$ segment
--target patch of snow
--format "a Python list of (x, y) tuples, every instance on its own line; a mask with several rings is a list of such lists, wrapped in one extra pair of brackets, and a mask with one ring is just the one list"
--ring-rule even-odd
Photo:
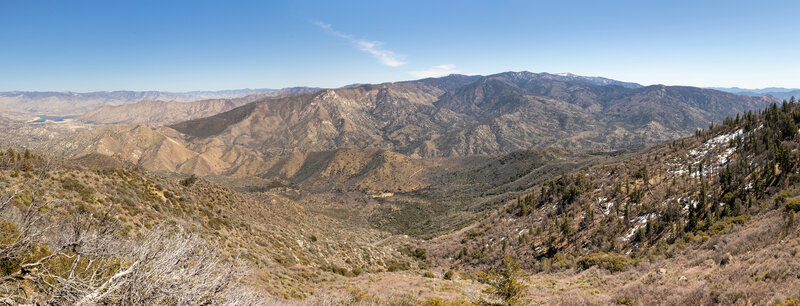
[[(702, 173), (696, 172), (690, 173), (691, 177), (696, 178), (701, 175), (706, 176), (712, 176), (718, 173), (719, 168), (727, 164), (731, 155), (736, 151), (736, 148), (728, 148), (716, 155), (715, 158), (708, 157), (711, 151), (717, 151), (719, 146), (730, 143), (734, 138), (742, 136), (744, 133), (742, 129), (740, 129), (731, 133), (723, 134), (710, 139), (697, 148), (694, 148), (688, 151), (688, 157), (693, 165), (697, 165), (705, 160), (709, 160), (704, 165)], [(688, 172), (688, 170), (679, 168), (667, 170), (670, 173), (681, 175)]]
[(743, 131), (744, 130), (740, 129), (731, 133), (721, 135), (713, 138), (708, 141), (707, 144), (716, 145), (729, 143), (731, 140), (738, 136), (742, 136), (743, 135)]
[(666, 171), (671, 174), (675, 174), (680, 176), (681, 175), (688, 173), (688, 170), (686, 169), (682, 169), (674, 170), (670, 169)]
[(658, 217), (660, 215), (656, 213), (650, 213), (650, 214), (638, 216), (636, 219), (630, 220), (631, 223), (637, 222), (636, 223), (646, 223), (649, 218), (653, 218), (654, 219)]
[[(608, 202), (606, 203), (601, 203), (600, 206), (603, 210), (603, 214), (606, 216), (608, 216), (609, 215), (612, 208), (615, 204), (614, 202)], [(604, 200), (606, 199), (604, 198), (603, 198)]]
[(648, 214), (639, 216), (629, 222), (634, 223), (634, 225), (631, 229), (626, 235), (621, 238), (626, 241), (630, 240), (637, 231), (645, 226), (646, 226), (648, 219), (655, 219), (659, 217), (659, 214), (655, 213)]
[(633, 226), (635, 227), (631, 228), (630, 232), (626, 234), (626, 235), (621, 238), (626, 241), (627, 241), (631, 239), (635, 233), (640, 227), (638, 226)]
[(679, 199), (679, 203), (684, 203), (683, 211), (686, 212), (688, 212), (690, 206), (690, 204), (692, 208), (696, 208), (699, 203), (697, 200), (689, 198), (682, 198), (684, 199)]

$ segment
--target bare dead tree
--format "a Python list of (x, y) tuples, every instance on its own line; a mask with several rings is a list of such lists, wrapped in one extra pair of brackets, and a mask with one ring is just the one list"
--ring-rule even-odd
[[(0, 244), (0, 261), (7, 262), (21, 261), (36, 245), (42, 241), (44, 234), (52, 228), (52, 224), (48, 224), (41, 222), (49, 216), (41, 211), (53, 204), (55, 200), (41, 201), (41, 185), (50, 165), (45, 165), (40, 171), (33, 185), (30, 202), (22, 210), (11, 203), (20, 197), (22, 191), (14, 190), (0, 201), (0, 222), (3, 222), (2, 235), (7, 242)], [(19, 264), (19, 270), (0, 278), (0, 283), (9, 279), (26, 279), (30, 270), (39, 266), (43, 263), (38, 260), (36, 262), (24, 263)]]
[(37, 304), (68, 305), (122, 304), (127, 305), (152, 304), (217, 304), (246, 305), (263, 304), (263, 297), (241, 285), (242, 270), (232, 260), (224, 261), (205, 240), (182, 229), (161, 225), (152, 230), (146, 230), (142, 238), (133, 240), (115, 235), (112, 206), (100, 217), (85, 213), (74, 213), (69, 216), (55, 216), (47, 212), (57, 204), (64, 204), (64, 201), (51, 200), (43, 201), (41, 184), (49, 167), (42, 167), (34, 184), (30, 204), (21, 208), (13, 203), (20, 195), (18, 191), (0, 198), (0, 238), (0, 263), (7, 264), (14, 270), (0, 277), (0, 304), (33, 303)]
[(149, 233), (143, 240), (129, 249), (131, 255), (126, 258), (127, 264), (121, 267), (115, 274), (101, 282), (92, 285), (92, 289), (76, 301), (77, 305), (91, 305), (99, 303), (118, 303), (136, 305), (145, 304), (220, 304), (224, 299), (224, 293), (239, 279), (233, 264), (221, 262), (218, 256), (197, 237), (182, 230), (173, 233), (163, 227)]

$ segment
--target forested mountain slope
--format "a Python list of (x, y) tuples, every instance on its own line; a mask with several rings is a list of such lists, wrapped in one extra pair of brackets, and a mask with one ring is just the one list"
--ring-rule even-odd
[[(532, 277), (532, 297), (547, 302), (604, 303), (626, 299), (645, 304), (658, 300), (670, 304), (705, 304), (768, 303), (794, 297), (799, 287), (800, 268), (795, 257), (800, 247), (800, 238), (795, 214), (800, 210), (797, 183), (800, 179), (800, 151), (798, 129), (800, 105), (793, 103), (771, 104), (762, 111), (736, 116), (688, 138), (678, 140), (630, 155), (619, 162), (603, 163), (561, 175), (533, 188), (487, 218), (466, 229), (426, 242), (434, 265), (448, 266), (459, 271), (479, 271), (498, 268), (504, 258), (514, 258), (527, 273), (539, 273)], [(586, 292), (560, 280), (547, 285), (538, 282), (550, 282), (556, 276), (599, 290)], [(574, 294), (563, 296), (555, 287)]]

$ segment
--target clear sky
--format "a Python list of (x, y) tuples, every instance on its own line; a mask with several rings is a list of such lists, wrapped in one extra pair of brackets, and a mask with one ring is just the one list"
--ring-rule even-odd
[(0, 0), (0, 91), (19, 90), (158, 90), (175, 91), (302, 86), (335, 87), (355, 83), (375, 83), (449, 74), (490, 74), (504, 71), (565, 72), (651, 84), (710, 86), (769, 87), (800, 87), (800, 1), (676, 1), (434, 1), (166, 1), (44, 1)]

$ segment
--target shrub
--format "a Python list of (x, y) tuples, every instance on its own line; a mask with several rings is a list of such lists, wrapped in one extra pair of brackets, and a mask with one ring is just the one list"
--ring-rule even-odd
[(427, 258), (427, 250), (423, 248), (416, 248), (413, 253), (413, 256), (421, 260), (426, 260)]
[(77, 180), (72, 178), (66, 178), (61, 181), (63, 189), (77, 192), (81, 197), (84, 202), (93, 202), (94, 198), (94, 189), (86, 186), (81, 183)]
[(800, 197), (793, 199), (785, 203), (785, 207), (787, 211), (793, 211), (797, 212), (800, 211)]
[(433, 274), (431, 271), (425, 271), (423, 274), (424, 277), (429, 278), (435, 278), (434, 272)]
[(780, 204), (785, 202), (787, 199), (792, 197), (793, 196), (792, 192), (788, 192), (789, 191), (781, 193), (777, 196), (776, 196), (774, 200), (776, 204)]
[(482, 232), (480, 232), (474, 229), (470, 229), (466, 234), (466, 237), (463, 238), (461, 242), (462, 244), (479, 236), (482, 235)]
[(619, 305), (626, 305), (630, 306), (634, 305), (634, 301), (629, 297), (625, 296), (621, 296), (616, 299), (616, 303)]
[(647, 177), (647, 168), (648, 167), (644, 166), (643, 167), (634, 172), (633, 177), (636, 179), (643, 179)]
[(419, 260), (423, 261), (427, 259), (427, 250), (423, 248), (417, 248), (413, 250), (409, 247), (407, 247), (399, 249), (399, 252), (410, 257), (413, 257)]
[(455, 272), (452, 270), (448, 270), (444, 275), (443, 279), (444, 278), (446, 280), (453, 280), (455, 276)]
[(197, 176), (193, 174), (192, 175), (180, 181), (180, 184), (186, 187), (187, 187), (195, 183), (197, 179)]
[(550, 267), (553, 270), (561, 270), (568, 269), (572, 268), (572, 264), (570, 259), (566, 258), (568, 257), (560, 253), (554, 255), (551, 262)]
[(717, 235), (725, 233), (726, 229), (730, 228), (735, 224), (741, 225), (749, 221), (749, 217), (745, 215), (741, 215), (734, 217), (729, 217), (715, 223), (709, 227), (709, 231), (711, 235)]
[(477, 271), (470, 274), (466, 274), (462, 276), (466, 279), (471, 279), (476, 281), (482, 284), (486, 284), (488, 285), (492, 281), (492, 277), (493, 276), (488, 273), (481, 271)]
[(779, 306), (800, 306), (800, 299), (788, 299), (778, 304), (775, 305)]
[(585, 256), (578, 261), (578, 267), (585, 270), (595, 266), (608, 270), (612, 272), (617, 272), (626, 270), (627, 268), (635, 263), (633, 260), (627, 257), (606, 253), (593, 253)]
[(550, 270), (551, 266), (551, 262), (550, 258), (542, 258), (539, 262), (537, 267), (539, 272), (547, 272)]
[(387, 263), (387, 271), (390, 272), (394, 272), (402, 270), (408, 270), (409, 268), (410, 267), (406, 264), (402, 264), (395, 261), (391, 261)]
[[(433, 297), (421, 303), (420, 305), (425, 306), (463, 306), (476, 305), (472, 303), (467, 301), (455, 300), (452, 301), (444, 300), (440, 298)], [(412, 303), (415, 304), (417, 303)]]
[(346, 268), (337, 266), (333, 264), (331, 264), (331, 265), (323, 269), (333, 273), (348, 277), (351, 277), (357, 275), (352, 272), (347, 270)]

